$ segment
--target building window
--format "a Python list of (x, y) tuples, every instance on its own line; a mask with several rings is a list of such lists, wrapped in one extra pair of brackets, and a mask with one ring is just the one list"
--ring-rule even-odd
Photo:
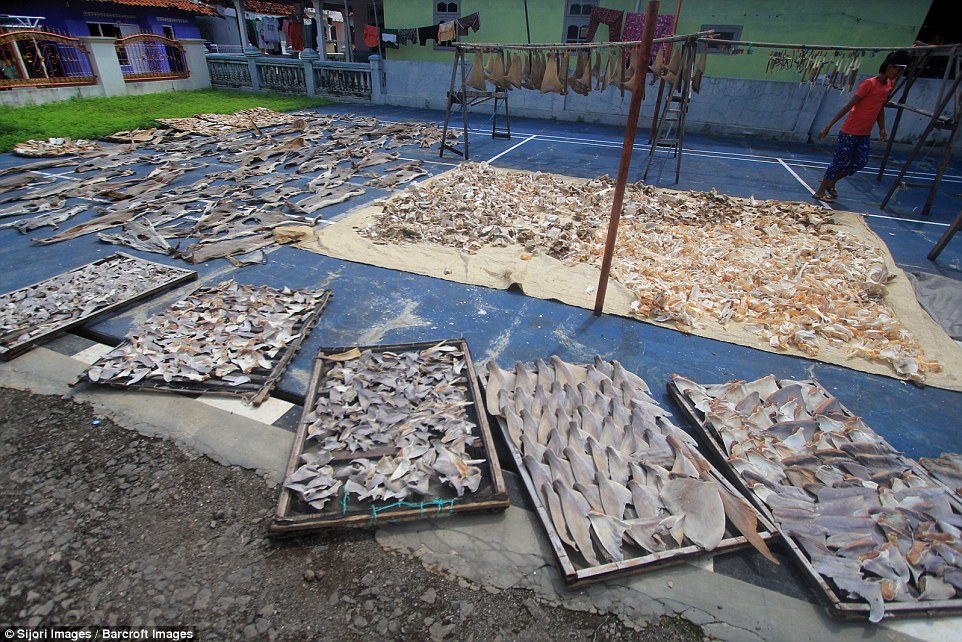
[(169, 39), (175, 39), (174, 30), (173, 26), (163, 25), (162, 28), (163, 32), (163, 36)]
[[(457, 20), (460, 16), (460, 2), (435, 2), (434, 24), (438, 24)], [(455, 47), (449, 46), (441, 46), (435, 41), (434, 50), (439, 51), (453, 51)]]
[[(709, 24), (707, 25), (702, 25), (701, 31), (715, 30), (716, 38), (720, 40), (727, 40), (740, 41), (742, 34), (742, 25), (719, 25)], [(706, 45), (699, 43), (699, 53), (705, 45), (706, 46), (709, 54), (732, 54), (737, 53), (737, 46), (726, 44), (714, 44), (709, 41)]]
[(580, 0), (576, 1), (568, 0), (565, 15), (563, 42), (568, 43), (582, 43), (587, 41), (587, 33), (588, 25), (593, 7), (598, 6), (598, 0)]
[(107, 23), (92, 23), (88, 23), (89, 35), (93, 36), (117, 38), (121, 38), (121, 31), (119, 25)]
[[(91, 36), (107, 37), (117, 39), (122, 38), (122, 33), (119, 24), (103, 23), (87, 23), (89, 32)], [(118, 59), (122, 67), (130, 64), (125, 46), (117, 50)]]

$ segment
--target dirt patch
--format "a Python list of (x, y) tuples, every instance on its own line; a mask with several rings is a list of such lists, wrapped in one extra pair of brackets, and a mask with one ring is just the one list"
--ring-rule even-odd
[(59, 398), (0, 388), (0, 627), (70, 625), (97, 626), (191, 626), (202, 639), (260, 640), (361, 639), (539, 640), (566, 639), (687, 641), (705, 639), (702, 629), (682, 619), (665, 619), (638, 632), (612, 616), (572, 611), (542, 603), (523, 589), (493, 592), (429, 572), (415, 558), (386, 553), (369, 530), (341, 530), (283, 540), (269, 539), (265, 533), (276, 502), (276, 489), (253, 472), (236, 467), (227, 468), (169, 443), (120, 428), (87, 406)]

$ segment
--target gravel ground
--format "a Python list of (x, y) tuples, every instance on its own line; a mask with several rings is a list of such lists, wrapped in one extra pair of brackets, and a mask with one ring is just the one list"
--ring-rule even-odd
[(700, 628), (682, 619), (666, 619), (637, 632), (611, 616), (577, 612), (539, 602), (530, 592), (519, 590), (495, 592), (428, 571), (414, 558), (385, 553), (368, 530), (341, 530), (283, 540), (269, 539), (266, 534), (278, 491), (252, 471), (220, 465), (204, 457), (187, 453), (171, 443), (126, 430), (95, 414), (90, 407), (59, 398), (0, 388), (0, 628), (19, 626), (191, 626), (202, 640), (414, 639), (481, 640), (657, 640), (666, 642), (706, 639)]

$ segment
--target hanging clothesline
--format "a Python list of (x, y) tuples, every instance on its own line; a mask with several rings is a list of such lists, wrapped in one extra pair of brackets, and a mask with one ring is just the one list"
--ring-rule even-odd
[[(568, 44), (555, 43), (537, 44), (476, 43), (453, 43), (455, 47), (467, 51), (473, 51), (480, 50), (485, 52), (509, 49), (514, 50), (553, 51), (575, 51), (589, 49), (600, 49), (618, 47), (628, 47), (641, 46), (642, 41), (613, 41), (611, 42)], [(713, 31), (700, 32), (653, 39), (652, 44), (658, 44), (680, 42), (692, 39), (700, 40), (713, 33)]]
[(827, 45), (785, 44), (747, 41), (725, 40), (710, 38), (699, 38), (699, 42), (710, 43), (716, 45), (726, 45), (744, 48), (749, 50), (753, 48), (764, 48), (790, 50), (845, 51), (855, 51), (876, 53), (907, 50), (918, 51), (950, 50), (959, 46), (958, 44), (940, 45), (919, 45), (879, 47), (875, 46), (851, 46)]

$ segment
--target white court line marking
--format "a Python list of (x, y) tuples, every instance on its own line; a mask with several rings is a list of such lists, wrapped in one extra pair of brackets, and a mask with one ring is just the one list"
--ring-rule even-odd
[(239, 399), (205, 394), (199, 397), (198, 401), (207, 405), (235, 414), (268, 424), (273, 424), (291, 408), (293, 404), (270, 396), (264, 403), (256, 407), (249, 405)]
[[(571, 144), (585, 144), (619, 149), (623, 146), (613, 141), (543, 133), (533, 134), (517, 131), (517, 135), (536, 137), (541, 141)], [(720, 152), (709, 150), (694, 150), (690, 148), (685, 150), (682, 154), (698, 157), (713, 157), (773, 164), (779, 162), (780, 158), (753, 154), (743, 154), (735, 152)], [(799, 159), (795, 165), (818, 169), (825, 169), (831, 163)], [(920, 178), (935, 177), (934, 173), (920, 172), (907, 172), (905, 178)], [(945, 174), (942, 182), (962, 182), (962, 175)], [(483, 135), (489, 133), (484, 129), (478, 129), (468, 127), (469, 134)], [(647, 151), (651, 146), (647, 144), (637, 144), (633, 146), (633, 151)], [(861, 172), (866, 173), (877, 174), (878, 168), (867, 167)], [(444, 124), (437, 121), (417, 121), (440, 127)], [(886, 170), (885, 176), (896, 176), (899, 172), (894, 170)], [(382, 120), (386, 123), (399, 123), (412, 121), (402, 121)]]
[[(930, 225), (949, 227), (950, 224), (946, 223), (912, 219), (907, 218), (873, 214), (860, 214), (864, 217), (878, 218), (897, 221)], [(779, 163), (793, 176), (812, 194), (814, 194), (814, 190), (787, 164), (780, 158)], [(823, 208), (834, 210), (830, 203), (818, 201)]]
[[(689, 148), (682, 153), (694, 157), (716, 158), (773, 164), (781, 162), (780, 158), (753, 154), (743, 154), (735, 152), (720, 152), (709, 150), (693, 150)], [(542, 133), (538, 134), (532, 134), (515, 131), (518, 135), (534, 137), (543, 142), (555, 142), (567, 144), (582, 144), (621, 149), (622, 145), (614, 141)], [(820, 169), (826, 168), (831, 163), (821, 163), (817, 161), (799, 159), (794, 164), (809, 168)], [(907, 172), (904, 178), (934, 178), (934, 174), (925, 172)], [(962, 182), (962, 175), (945, 174), (942, 182)], [(468, 134), (487, 135), (487, 130), (468, 127)], [(632, 147), (633, 151), (647, 151), (651, 146), (647, 144), (637, 144)], [(860, 173), (877, 174), (878, 168), (867, 167)], [(896, 176), (899, 172), (895, 170), (886, 170), (883, 175), (888, 176)], [(434, 125), (440, 127), (442, 123), (435, 121), (416, 121)], [(384, 120), (385, 123), (398, 123), (411, 121), (400, 121)], [(488, 161), (495, 160), (500, 155)]]
[[(714, 158), (771, 164), (779, 163), (782, 159), (764, 155), (746, 154), (735, 152), (722, 152), (689, 148), (683, 151), (683, 155), (695, 157)], [(585, 145), (621, 149), (622, 145), (616, 142), (548, 134), (530, 134), (540, 141), (577, 145)], [(794, 164), (809, 168), (823, 169), (831, 164), (818, 161), (798, 159)], [(935, 174), (927, 172), (907, 172), (904, 178), (934, 178)], [(942, 182), (962, 182), (962, 175), (945, 174)], [(637, 144), (632, 147), (633, 151), (646, 151), (650, 149), (650, 144)], [(859, 173), (877, 175), (878, 168), (867, 167)], [(883, 175), (888, 176), (898, 176), (899, 170), (886, 170)], [(486, 130), (475, 130), (469, 129), (469, 133), (485, 134)], [(667, 150), (656, 150), (656, 153), (672, 154)]]
[(441, 161), (433, 161), (424, 159), (420, 159), (403, 157), (399, 157), (398, 160), (406, 161), (409, 162), (420, 161), (425, 164), (440, 165), (444, 166), (455, 167), (459, 165), (458, 163), (454, 163)]
[(72, 358), (82, 361), (85, 365), (92, 365), (98, 360), (113, 350), (113, 348), (104, 344), (96, 343), (91, 346), (73, 355)]
[(912, 219), (907, 218), (873, 214), (863, 214), (863, 216), (868, 217), (885, 219), (904, 222), (938, 226), (945, 227), (949, 227), (950, 223), (944, 223), (931, 221)]
[(492, 163), (508, 153), (514, 150), (528, 142), (534, 139), (538, 138), (538, 135), (530, 135), (530, 136), (488, 160), (487, 162)]
[[(780, 158), (778, 160), (779, 164), (783, 167), (802, 185), (807, 189), (812, 196), (816, 191), (804, 181), (791, 167)], [(832, 209), (831, 205), (821, 201), (818, 201), (823, 208)]]
[[(810, 195), (814, 195), (815, 191), (786, 163), (780, 157), (778, 161), (791, 175), (809, 191)], [(818, 203), (822, 208), (834, 211), (834, 209), (830, 203), (819, 200)]]

